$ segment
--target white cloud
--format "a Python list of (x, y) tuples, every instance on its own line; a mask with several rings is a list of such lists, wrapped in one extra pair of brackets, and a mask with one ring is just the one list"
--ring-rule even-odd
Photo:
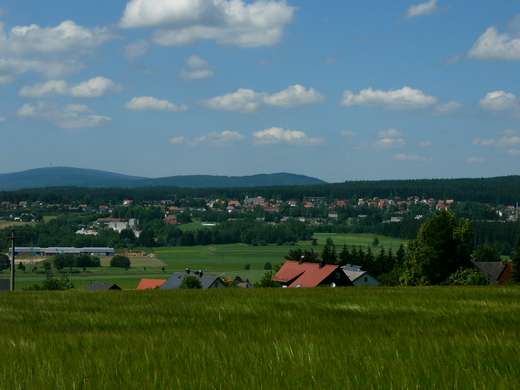
[(520, 156), (520, 149), (510, 149), (506, 152), (512, 156)]
[(283, 108), (286, 108), (317, 103), (323, 100), (323, 96), (318, 92), (311, 88), (307, 88), (298, 84), (290, 86), (286, 89), (272, 94), (269, 94), (248, 89), (240, 89), (229, 94), (215, 97), (206, 101), (206, 105), (211, 109), (229, 111), (254, 112), (258, 110), (261, 106), (266, 105)]
[(187, 142), (186, 138), (184, 136), (177, 136), (170, 138), (169, 142), (173, 145), (181, 145)]
[(212, 98), (206, 101), (206, 105), (210, 108), (216, 110), (250, 112), (256, 111), (262, 103), (263, 98), (262, 94), (258, 93), (253, 90), (247, 89), (240, 89), (232, 93)]
[(516, 36), (506, 33), (499, 33), (496, 28), (490, 27), (482, 34), (469, 52), (469, 56), (476, 59), (491, 60), (493, 59), (498, 60), (520, 60), (520, 36)]
[(78, 25), (72, 21), (65, 21), (54, 27), (41, 27), (35, 24), (23, 26), (16, 26), (6, 31), (3, 23), (0, 23), (0, 72), (5, 73), (10, 77), (29, 72), (41, 73), (47, 77), (57, 77), (78, 71), (83, 68), (83, 64), (77, 59), (111, 39), (112, 35), (107, 28), (89, 28)]
[(154, 35), (154, 40), (157, 44), (165, 46), (177, 46), (186, 45), (199, 40), (213, 40), (220, 44), (233, 45), (244, 47), (272, 46), (281, 40), (285, 27), (292, 21), (295, 9), (287, 4), (286, 0), (260, 0), (249, 2), (241, 0), (130, 0), (127, 5), (120, 23), (123, 28), (154, 27), (161, 27)]
[(496, 147), (510, 150), (515, 148), (520, 147), (520, 133), (516, 131), (512, 130), (505, 130), (500, 136), (496, 138), (486, 138), (488, 139), (481, 138), (477, 138), (472, 142), (476, 145), (487, 147)]
[(319, 103), (324, 99), (322, 95), (313, 88), (308, 89), (301, 85), (293, 85), (282, 91), (273, 94), (265, 98), (265, 103), (273, 106), (284, 107), (289, 107)]
[(499, 90), (487, 93), (485, 97), (480, 101), (480, 106), (484, 109), (490, 111), (500, 111), (513, 110), (520, 107), (520, 102), (514, 94), (504, 91)]
[(422, 156), (409, 154), (400, 153), (393, 156), (396, 161), (413, 161), (417, 162), (422, 161), (427, 161), (428, 159)]
[(425, 2), (413, 5), (409, 8), (407, 12), (407, 16), (410, 18), (427, 15), (433, 13), (436, 9), (437, 11), (437, 0), (430, 0)]
[(35, 104), (25, 104), (18, 110), (17, 115), (22, 118), (42, 119), (52, 123), (58, 127), (67, 129), (92, 128), (101, 126), (111, 121), (111, 118), (93, 113), (87, 106), (81, 105), (67, 105), (62, 108), (58, 108), (42, 103)]
[(2, 123), (6, 121), (6, 118), (2, 116), (0, 116), (0, 123)]
[(438, 104), (435, 108), (436, 111), (441, 114), (448, 114), (456, 111), (462, 108), (462, 104), (458, 102), (454, 101), (450, 101), (450, 102)]
[(126, 104), (126, 108), (130, 110), (150, 110), (159, 111), (182, 112), (187, 111), (188, 107), (184, 105), (179, 105), (175, 103), (165, 100), (161, 100), (154, 97), (146, 96), (140, 97), (134, 97), (131, 101)]
[(143, 56), (144, 55), (148, 52), (149, 48), (149, 44), (147, 41), (141, 40), (129, 44), (124, 48), (126, 57), (130, 59), (132, 59)]
[(254, 139), (256, 143), (264, 145), (273, 144), (279, 144), (284, 143), (294, 145), (314, 145), (322, 143), (322, 139), (318, 138), (309, 137), (305, 132), (301, 131), (289, 130), (281, 128), (273, 127), (274, 128), (267, 129), (260, 131), (254, 133)]
[(198, 80), (210, 78), (214, 75), (214, 73), (208, 62), (204, 59), (196, 55), (192, 55), (187, 59), (185, 67), (181, 70), (180, 77), (185, 80)]
[(433, 143), (431, 141), (427, 140), (425, 141), (423, 141), (419, 142), (419, 147), (424, 148), (428, 148), (433, 146)]
[(17, 75), (30, 72), (40, 73), (48, 77), (55, 77), (76, 72), (83, 68), (83, 65), (75, 60), (67, 59), (60, 61), (36, 59), (10, 58), (0, 58), (0, 72), (8, 73), (6, 76), (13, 78)]
[(371, 88), (365, 89), (356, 94), (351, 91), (344, 92), (342, 103), (345, 107), (360, 106), (380, 106), (393, 109), (421, 109), (433, 106), (437, 103), (437, 98), (427, 95), (423, 91), (405, 86), (401, 89), (384, 91), (382, 90), (375, 90)]
[(102, 96), (112, 91), (116, 91), (118, 87), (112, 80), (102, 77), (97, 77), (70, 87), (67, 82), (63, 80), (49, 80), (49, 81), (31, 86), (25, 86), (20, 91), (20, 96), (29, 97), (40, 97), (54, 95), (68, 96), (82, 98), (92, 98)]
[(193, 140), (193, 144), (200, 144), (223, 145), (241, 141), (245, 138), (241, 134), (235, 131), (226, 130), (221, 132), (212, 132), (204, 136), (199, 137)]
[(386, 149), (402, 147), (407, 144), (400, 129), (388, 129), (378, 132), (378, 138), (375, 144), (377, 148), (382, 148)]

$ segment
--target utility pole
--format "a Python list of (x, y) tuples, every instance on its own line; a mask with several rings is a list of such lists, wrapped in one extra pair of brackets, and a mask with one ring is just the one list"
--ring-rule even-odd
[(11, 252), (11, 262), (10, 283), (10, 290), (11, 292), (15, 291), (15, 256), (16, 252), (15, 247), (15, 233), (14, 228), (11, 233), (11, 245), (12, 243)]

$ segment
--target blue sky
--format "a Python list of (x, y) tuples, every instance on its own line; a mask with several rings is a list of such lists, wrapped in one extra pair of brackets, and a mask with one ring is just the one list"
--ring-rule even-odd
[(327, 180), (491, 176), (520, 173), (520, 3), (512, 1), (412, 0), (380, 1), (329, 0), (325, 3), (308, 0), (123, 0), (74, 2), (62, 0), (4, 0), (0, 5), (0, 169), (2, 173), (47, 166), (86, 167), (152, 177), (182, 174), (214, 174), (237, 175), (283, 171), (313, 175)]

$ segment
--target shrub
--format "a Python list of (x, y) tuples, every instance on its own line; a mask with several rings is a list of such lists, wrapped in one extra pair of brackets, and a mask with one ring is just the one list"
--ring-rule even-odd
[(474, 269), (470, 268), (461, 268), (449, 277), (448, 282), (451, 285), (467, 286), (474, 285), (487, 285), (488, 283), (487, 279), (481, 273)]
[(183, 280), (180, 287), (182, 289), (202, 289), (202, 285), (198, 277), (192, 276), (186, 276)]
[(125, 256), (117, 255), (111, 259), (110, 263), (110, 267), (119, 268), (129, 269), (131, 265), (129, 258)]
[(245, 270), (250, 270), (251, 269), (251, 265), (250, 264), (246, 264), (244, 267)]
[(4, 254), (0, 254), (0, 271), (2, 271), (9, 268), (10, 266), (10, 260), (8, 256)]
[(273, 288), (280, 287), (280, 284), (272, 280), (273, 276), (273, 272), (266, 272), (261, 280), (255, 284), (256, 287), (263, 288)]
[(272, 264), (270, 262), (266, 262), (268, 263), (265, 263), (264, 268), (264, 270), (271, 271), (273, 268)]

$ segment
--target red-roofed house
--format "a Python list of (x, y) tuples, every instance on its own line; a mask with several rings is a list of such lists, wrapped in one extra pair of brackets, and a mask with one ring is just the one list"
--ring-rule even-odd
[(160, 279), (141, 279), (137, 287), (137, 290), (144, 290), (157, 289), (163, 286), (166, 282), (166, 280)]
[(312, 263), (293, 261), (286, 261), (273, 278), (272, 280), (290, 288), (312, 288), (320, 286), (352, 286), (352, 283), (338, 265), (326, 265), (318, 263)]

